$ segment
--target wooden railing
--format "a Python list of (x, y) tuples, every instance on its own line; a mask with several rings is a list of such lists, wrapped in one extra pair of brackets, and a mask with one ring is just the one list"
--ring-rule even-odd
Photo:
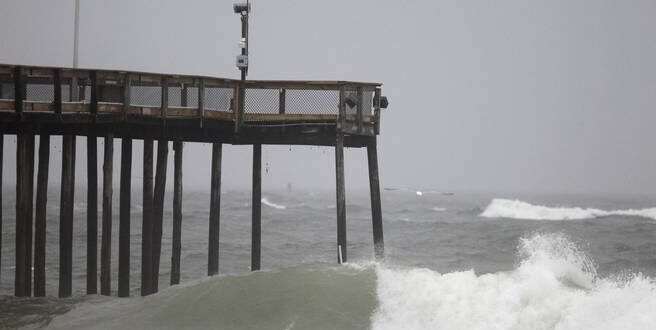
[(51, 112), (57, 114), (77, 113), (102, 114), (111, 114), (120, 120), (143, 117), (160, 118), (162, 122), (177, 119), (198, 119), (200, 127), (208, 120), (233, 121), (237, 130), (246, 125), (267, 125), (297, 123), (318, 123), (335, 124), (343, 133), (359, 135), (378, 135), (380, 116), (379, 100), (381, 93), (381, 84), (343, 81), (243, 81), (213, 77), (106, 70), (0, 65), (0, 111), (29, 112)]

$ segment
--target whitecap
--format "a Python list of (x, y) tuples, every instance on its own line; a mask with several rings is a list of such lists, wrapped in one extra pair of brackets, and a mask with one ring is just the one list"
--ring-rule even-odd
[(266, 198), (262, 198), (261, 201), (262, 203), (268, 206), (279, 210), (283, 210), (287, 208), (285, 205), (278, 204), (271, 202), (265, 197)]
[(480, 216), (488, 218), (506, 218), (530, 220), (571, 220), (590, 219), (614, 215), (629, 216), (635, 216), (654, 219), (656, 220), (656, 208), (617, 210), (608, 211), (594, 208), (566, 207), (554, 207), (538, 205), (534, 205), (520, 200), (498, 199), (493, 199)]

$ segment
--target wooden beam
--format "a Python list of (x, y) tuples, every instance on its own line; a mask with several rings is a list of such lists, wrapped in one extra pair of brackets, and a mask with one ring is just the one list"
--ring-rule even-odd
[(168, 98), (169, 93), (169, 89), (167, 77), (163, 77), (161, 81), (161, 112), (162, 124), (165, 125), (168, 114), (169, 96)]
[(16, 196), (16, 218), (15, 261), (15, 295), (19, 297), (27, 297), (31, 296), (32, 266), (32, 210), (34, 161), (34, 135), (30, 132), (22, 132), (17, 135), (16, 180), (17, 185)]
[(161, 253), (162, 234), (163, 222), (163, 209), (165, 194), (166, 178), (167, 174), (168, 152), (168, 141), (166, 137), (162, 137), (158, 142), (157, 155), (157, 168), (155, 176), (153, 211), (153, 247), (152, 251), (153, 255), (152, 287), (153, 293), (158, 291), (159, 270)]
[(49, 134), (40, 134), (38, 163), (37, 188), (35, 217), (34, 248), (34, 297), (43, 297), (46, 293), (46, 273), (45, 269), (46, 249), (46, 244), (47, 202), (47, 194), (49, 170), (50, 138)]
[(370, 189), (370, 196), (372, 216), (373, 236), (375, 257), (379, 260), (382, 260), (384, 256), (384, 241), (380, 191), (378, 165), (377, 152), (377, 143), (375, 135), (369, 144), (368, 143), (367, 150), (369, 175)]
[(102, 224), (101, 259), (101, 272), (100, 276), (101, 290), (101, 295), (111, 295), (111, 263), (112, 219), (113, 179), (113, 149), (114, 141), (113, 134), (111, 132), (105, 136), (104, 143), (103, 181)]
[(120, 186), (120, 203), (119, 236), (119, 262), (118, 285), (118, 297), (128, 297), (130, 290), (130, 231), (131, 193), (131, 181), (132, 159), (132, 139), (126, 138), (122, 138), (121, 161)]
[[(182, 173), (183, 149), (183, 142), (178, 140), (173, 143), (174, 155), (174, 186), (173, 209), (172, 249), (171, 264), (171, 273), (170, 284), (175, 285), (180, 283), (180, 270), (181, 248), (181, 235), (182, 213), (182, 192), (183, 188)], [(186, 87), (182, 90), (186, 93)], [(186, 102), (186, 96), (184, 100)]]
[(87, 135), (87, 227), (87, 243), (86, 288), (87, 294), (97, 294), (97, 267), (98, 263), (97, 259), (98, 249), (98, 200), (97, 155), (97, 138), (95, 133)]
[(219, 264), (219, 247), (220, 225), (220, 214), (221, 182), (222, 143), (212, 143), (211, 177), (210, 209), (209, 222), (208, 264), (208, 275), (214, 275), (218, 274)]
[(61, 186), (60, 209), (60, 231), (59, 244), (60, 248), (59, 275), (59, 297), (70, 297), (72, 292), (72, 258), (73, 222), (74, 200), (75, 172), (75, 161), (76, 139), (75, 135), (64, 135), (62, 141), (62, 173)]
[(343, 134), (337, 132), (335, 147), (336, 175), (336, 200), (337, 222), (337, 253), (338, 263), (347, 262), (346, 220), (345, 193), (344, 159), (343, 140)]
[(153, 260), (152, 250), (153, 246), (153, 147), (154, 143), (152, 138), (148, 138), (143, 141), (144, 146), (143, 159), (143, 212), (142, 233), (141, 286), (141, 295), (144, 296), (153, 293), (152, 288), (152, 274), (153, 268), (152, 264)]
[(255, 144), (253, 147), (253, 159), (252, 182), (252, 239), (251, 262), (251, 271), (255, 271), (260, 269), (261, 261), (261, 156), (262, 148), (261, 144)]

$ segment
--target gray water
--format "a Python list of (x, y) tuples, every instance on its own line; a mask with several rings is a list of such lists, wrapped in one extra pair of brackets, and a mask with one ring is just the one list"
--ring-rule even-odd
[[(146, 298), (139, 298), (141, 219), (140, 191), (133, 190), (131, 238), (131, 299), (85, 296), (86, 238), (84, 199), (76, 200), (74, 245), (74, 299), (12, 299), (13, 287), (13, 259), (14, 211), (11, 190), (5, 190), (2, 254), (0, 326), (72, 328), (102, 327), (111, 328), (263, 328), (280, 329), (411, 328), (516, 328), (582, 328), (576, 320), (585, 319), (583, 328), (600, 328), (586, 313), (597, 303), (602, 307), (611, 291), (615, 300), (629, 300), (605, 326), (615, 325), (644, 308), (656, 307), (656, 222), (646, 209), (656, 206), (656, 198), (648, 196), (622, 196), (443, 193), (405, 189), (382, 191), (386, 258), (384, 263), (372, 263), (373, 255), (370, 203), (366, 190), (347, 192), (348, 266), (337, 266), (334, 191), (263, 191), (262, 219), (262, 272), (250, 273), (250, 191), (226, 191), (221, 195), (220, 276), (206, 279), (209, 193), (185, 191), (183, 205), (181, 286), (169, 288), (171, 245), (171, 204), (166, 205), (159, 294)], [(58, 264), (58, 194), (50, 194), (48, 210), (47, 263), (47, 294), (56, 297)], [(548, 206), (561, 220), (527, 220), (525, 215), (481, 217), (495, 199), (520, 200), (529, 204), (510, 205), (522, 211), (541, 216), (539, 206)], [(114, 212), (112, 289), (116, 291), (118, 208)], [(609, 210), (644, 210), (642, 216), (603, 214), (588, 209)], [(648, 316), (642, 323), (631, 324), (631, 328), (656, 328), (655, 316)], [(589, 219), (569, 220), (579, 206)], [(559, 306), (550, 294), (573, 297)], [(512, 307), (499, 317), (498, 303)], [(576, 298), (593, 301), (577, 305)]]

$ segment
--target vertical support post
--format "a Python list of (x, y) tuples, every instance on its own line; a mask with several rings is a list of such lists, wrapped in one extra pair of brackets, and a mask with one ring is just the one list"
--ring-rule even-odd
[(179, 284), (180, 280), (180, 269), (181, 247), (181, 234), (182, 212), (182, 172), (183, 150), (183, 141), (176, 141), (173, 143), (174, 155), (174, 186), (173, 209), (172, 249), (171, 264), (171, 273), (170, 284), (173, 285)]
[(32, 211), (34, 160), (34, 136), (32, 132), (19, 132), (17, 138), (17, 144), (16, 171), (17, 175), (16, 212), (15, 267), (15, 295), (19, 297), (27, 297), (31, 295), (32, 267)]
[(204, 108), (205, 100), (205, 84), (204, 79), (200, 79), (199, 81), (198, 92), (198, 109), (200, 120), (200, 126), (202, 129), (204, 121), (204, 116), (205, 106)]
[(158, 141), (157, 156), (157, 167), (155, 177), (153, 212), (153, 246), (152, 250), (153, 258), (152, 267), (153, 265), (152, 278), (152, 292), (154, 293), (158, 291), (159, 270), (160, 262), (162, 237), (163, 217), (163, 208), (166, 182), (168, 157), (168, 141), (165, 135)]
[(37, 188), (35, 218), (34, 247), (34, 297), (43, 297), (46, 293), (45, 289), (46, 285), (45, 261), (46, 249), (46, 217), (47, 197), (50, 145), (50, 136), (47, 134), (41, 134), (40, 137), (38, 163)]
[(279, 94), (279, 114), (285, 114), (286, 110), (286, 89), (280, 89)]
[(261, 155), (262, 149), (261, 144), (253, 144), (253, 161), (252, 184), (252, 239), (251, 262), (251, 271), (255, 271), (260, 269), (261, 259)]
[(60, 212), (60, 235), (59, 240), (60, 252), (59, 297), (70, 297), (72, 292), (72, 251), (73, 229), (74, 194), (75, 176), (75, 161), (76, 139), (75, 135), (63, 135), (62, 158), (62, 170), (61, 189)]
[(141, 296), (152, 294), (152, 274), (153, 268), (152, 263), (153, 259), (152, 252), (153, 226), (153, 138), (144, 138), (143, 147), (144, 145), (143, 160), (143, 211), (142, 234), (141, 289)]
[(53, 97), (54, 95), (53, 101), (54, 113), (60, 115), (62, 112), (62, 93), (61, 84), (61, 69), (54, 69), (53, 76)]
[(100, 276), (101, 290), (101, 295), (111, 295), (111, 260), (112, 214), (113, 182), (113, 142), (114, 138), (112, 133), (108, 133), (105, 137), (104, 142), (103, 184), (102, 219), (101, 264), (101, 272)]
[(336, 136), (335, 150), (336, 172), (336, 200), (337, 222), (337, 251), (338, 263), (347, 262), (347, 250), (346, 227), (345, 189), (344, 160), (343, 134), (338, 132)]
[(373, 136), (367, 146), (368, 165), (370, 188), (370, 194), (372, 217), (374, 248), (375, 256), (377, 260), (382, 260), (384, 257), (384, 241), (380, 192), (379, 177), (377, 151), (377, 143), (376, 136)]
[(212, 146), (211, 179), (210, 207), (209, 226), (208, 260), (208, 275), (210, 276), (218, 274), (219, 264), (219, 247), (220, 225), (221, 172), (222, 152), (222, 144), (214, 142)]
[(15, 112), (22, 113), (24, 109), (24, 101), (26, 96), (25, 90), (25, 86), (22, 67), (16, 66), (13, 71), (14, 91), (14, 96)]
[[(95, 133), (90, 133), (87, 137), (87, 184), (87, 252), (87, 271), (86, 278), (87, 294), (97, 294), (97, 254), (98, 218), (98, 202), (97, 171), (97, 139)], [(94, 89), (92, 87), (92, 95)]]
[(118, 297), (128, 297), (130, 286), (130, 225), (131, 195), (131, 178), (132, 156), (132, 139), (123, 137), (122, 139), (120, 185), (120, 211), (119, 234), (119, 263), (118, 286)]
[[(3, 197), (2, 199), (3, 176), (3, 164), (4, 142), (4, 134), (0, 133), (0, 205), (2, 205)], [(0, 207), (0, 261), (2, 260), (2, 246), (3, 226), (3, 216), (2, 207)], [(1, 261), (0, 264), (0, 282), (1, 280), (2, 268)]]

